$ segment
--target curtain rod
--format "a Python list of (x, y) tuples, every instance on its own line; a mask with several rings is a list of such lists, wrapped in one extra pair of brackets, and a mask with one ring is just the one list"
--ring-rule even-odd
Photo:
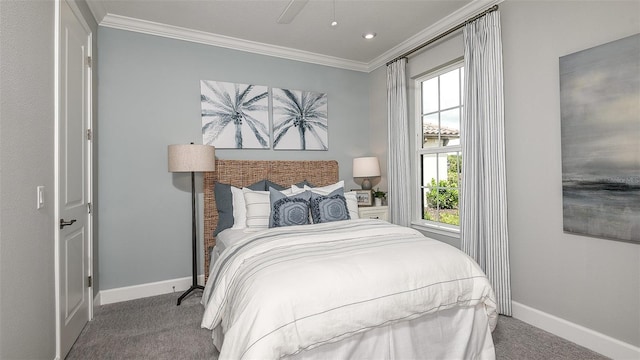
[(468, 19), (462, 23), (436, 36), (422, 44), (406, 52), (390, 61), (386, 63), (387, 66), (401, 59), (406, 58), (412, 54), (435, 42), (460, 29), (469, 23), (474, 21), (485, 15), (494, 11), (498, 10), (498, 5), (494, 5), (494, 6), (473, 17)]

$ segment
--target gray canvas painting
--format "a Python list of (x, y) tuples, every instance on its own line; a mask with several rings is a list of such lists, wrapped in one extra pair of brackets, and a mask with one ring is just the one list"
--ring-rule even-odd
[(640, 244), (640, 33), (629, 37), (565, 56), (559, 59), (560, 77), (562, 161), (563, 179), (563, 224), (566, 232), (631, 242)]
[(275, 150), (328, 150), (327, 94), (321, 93), (273, 88), (273, 142)]
[(264, 86), (249, 85), (203, 80), (201, 84), (201, 107), (203, 144), (211, 145), (220, 148), (247, 149), (270, 149), (268, 101), (268, 88)]

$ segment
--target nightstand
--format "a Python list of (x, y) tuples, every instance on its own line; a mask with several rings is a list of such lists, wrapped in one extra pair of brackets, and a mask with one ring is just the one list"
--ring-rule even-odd
[(359, 207), (358, 212), (360, 218), (381, 219), (380, 220), (388, 221), (389, 219), (388, 206), (372, 206), (370, 207)]

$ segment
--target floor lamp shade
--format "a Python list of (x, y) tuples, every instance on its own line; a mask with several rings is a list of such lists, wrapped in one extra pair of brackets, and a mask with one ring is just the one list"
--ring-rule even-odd
[(168, 172), (207, 172), (215, 170), (215, 150), (214, 146), (193, 144), (188, 144), (184, 145), (168, 145)]

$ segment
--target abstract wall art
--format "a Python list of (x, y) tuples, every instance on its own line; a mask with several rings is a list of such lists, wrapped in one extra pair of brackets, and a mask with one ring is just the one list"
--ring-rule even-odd
[(203, 144), (213, 145), (217, 148), (228, 149), (270, 149), (269, 114), (268, 86), (249, 85), (215, 81), (201, 80), (201, 109)]
[(630, 242), (640, 244), (640, 33), (616, 41), (561, 57), (559, 63), (561, 124), (563, 212), (563, 226), (565, 232)]

